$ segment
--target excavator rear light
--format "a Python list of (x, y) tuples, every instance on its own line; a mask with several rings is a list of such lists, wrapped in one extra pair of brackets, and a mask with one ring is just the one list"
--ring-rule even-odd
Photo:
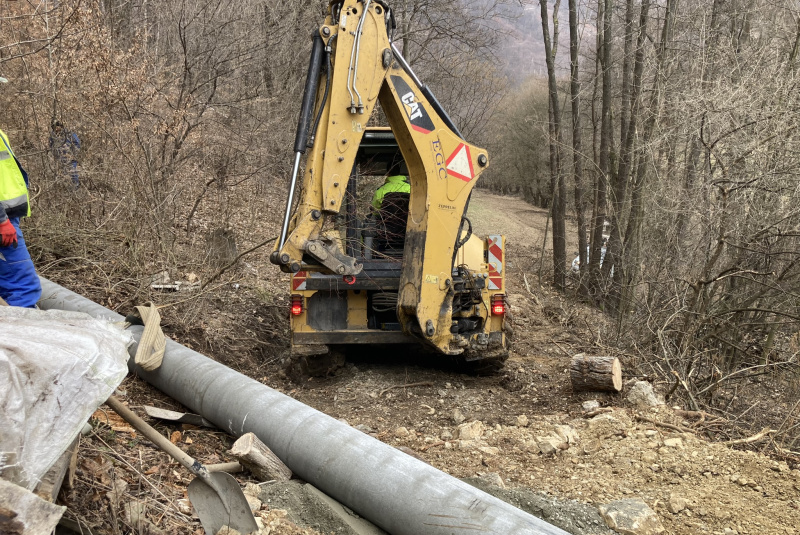
[(304, 303), (303, 296), (299, 295), (291, 295), (291, 314), (294, 316), (298, 316), (302, 314), (304, 310)]
[(505, 314), (506, 308), (506, 302), (504, 294), (496, 294), (491, 297), (491, 307), (492, 315), (501, 316)]

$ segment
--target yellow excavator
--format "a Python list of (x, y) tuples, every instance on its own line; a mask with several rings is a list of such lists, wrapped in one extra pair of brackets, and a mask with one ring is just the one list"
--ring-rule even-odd
[[(396, 28), (392, 9), (382, 0), (333, 0), (324, 23), (312, 34), (313, 44), (294, 148), (295, 155), (283, 226), (270, 260), (291, 275), (291, 318), (292, 354), (304, 361), (312, 373), (328, 366), (331, 352), (350, 345), (415, 344), (439, 354), (452, 355), (480, 371), (500, 368), (508, 355), (506, 335), (505, 242), (503, 235), (476, 237), (466, 216), (472, 188), (489, 163), (487, 151), (466, 141), (427, 86), (420, 81), (390, 38)], [(409, 183), (373, 202), (373, 193), (387, 174), (401, 177)], [(389, 127), (373, 126), (379, 105)], [(300, 181), (302, 155), (306, 154), (303, 177)]]

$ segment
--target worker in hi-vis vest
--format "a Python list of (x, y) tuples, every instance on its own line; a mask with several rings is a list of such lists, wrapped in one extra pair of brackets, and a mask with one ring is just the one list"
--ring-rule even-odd
[(20, 218), (30, 215), (28, 187), (28, 177), (12, 150), (6, 134), (0, 129), (0, 296), (8, 305), (33, 308), (41, 297), (41, 286), (30, 255), (27, 250), (19, 224)]
[(380, 210), (382, 206), (384, 196), (389, 193), (399, 192), (402, 193), (410, 193), (410, 185), (408, 181), (408, 177), (400, 175), (386, 177), (384, 184), (379, 187), (375, 192), (373, 197), (372, 204), (373, 211), (376, 212)]

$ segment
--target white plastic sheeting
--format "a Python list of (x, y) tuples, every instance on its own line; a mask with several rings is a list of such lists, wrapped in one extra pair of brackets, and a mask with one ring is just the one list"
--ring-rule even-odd
[(70, 444), (94, 410), (107, 399), (126, 376), (128, 355), (127, 348), (133, 341), (131, 334), (111, 322), (94, 318), (84, 313), (55, 310), (47, 311), (0, 306), (0, 476), (31, 490)]

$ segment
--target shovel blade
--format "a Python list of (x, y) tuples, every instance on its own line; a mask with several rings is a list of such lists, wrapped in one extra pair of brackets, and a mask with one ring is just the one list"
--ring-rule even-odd
[(183, 413), (150, 406), (144, 406), (145, 412), (151, 417), (179, 423), (183, 423), (193, 425), (213, 428), (215, 426), (200, 415), (188, 413)]
[(209, 474), (219, 492), (207, 484), (199, 477), (194, 479), (188, 486), (188, 496), (197, 513), (206, 534), (214, 535), (224, 526), (229, 526), (244, 535), (256, 532), (258, 528), (257, 524), (239, 484), (234, 477), (227, 473), (217, 472)]

